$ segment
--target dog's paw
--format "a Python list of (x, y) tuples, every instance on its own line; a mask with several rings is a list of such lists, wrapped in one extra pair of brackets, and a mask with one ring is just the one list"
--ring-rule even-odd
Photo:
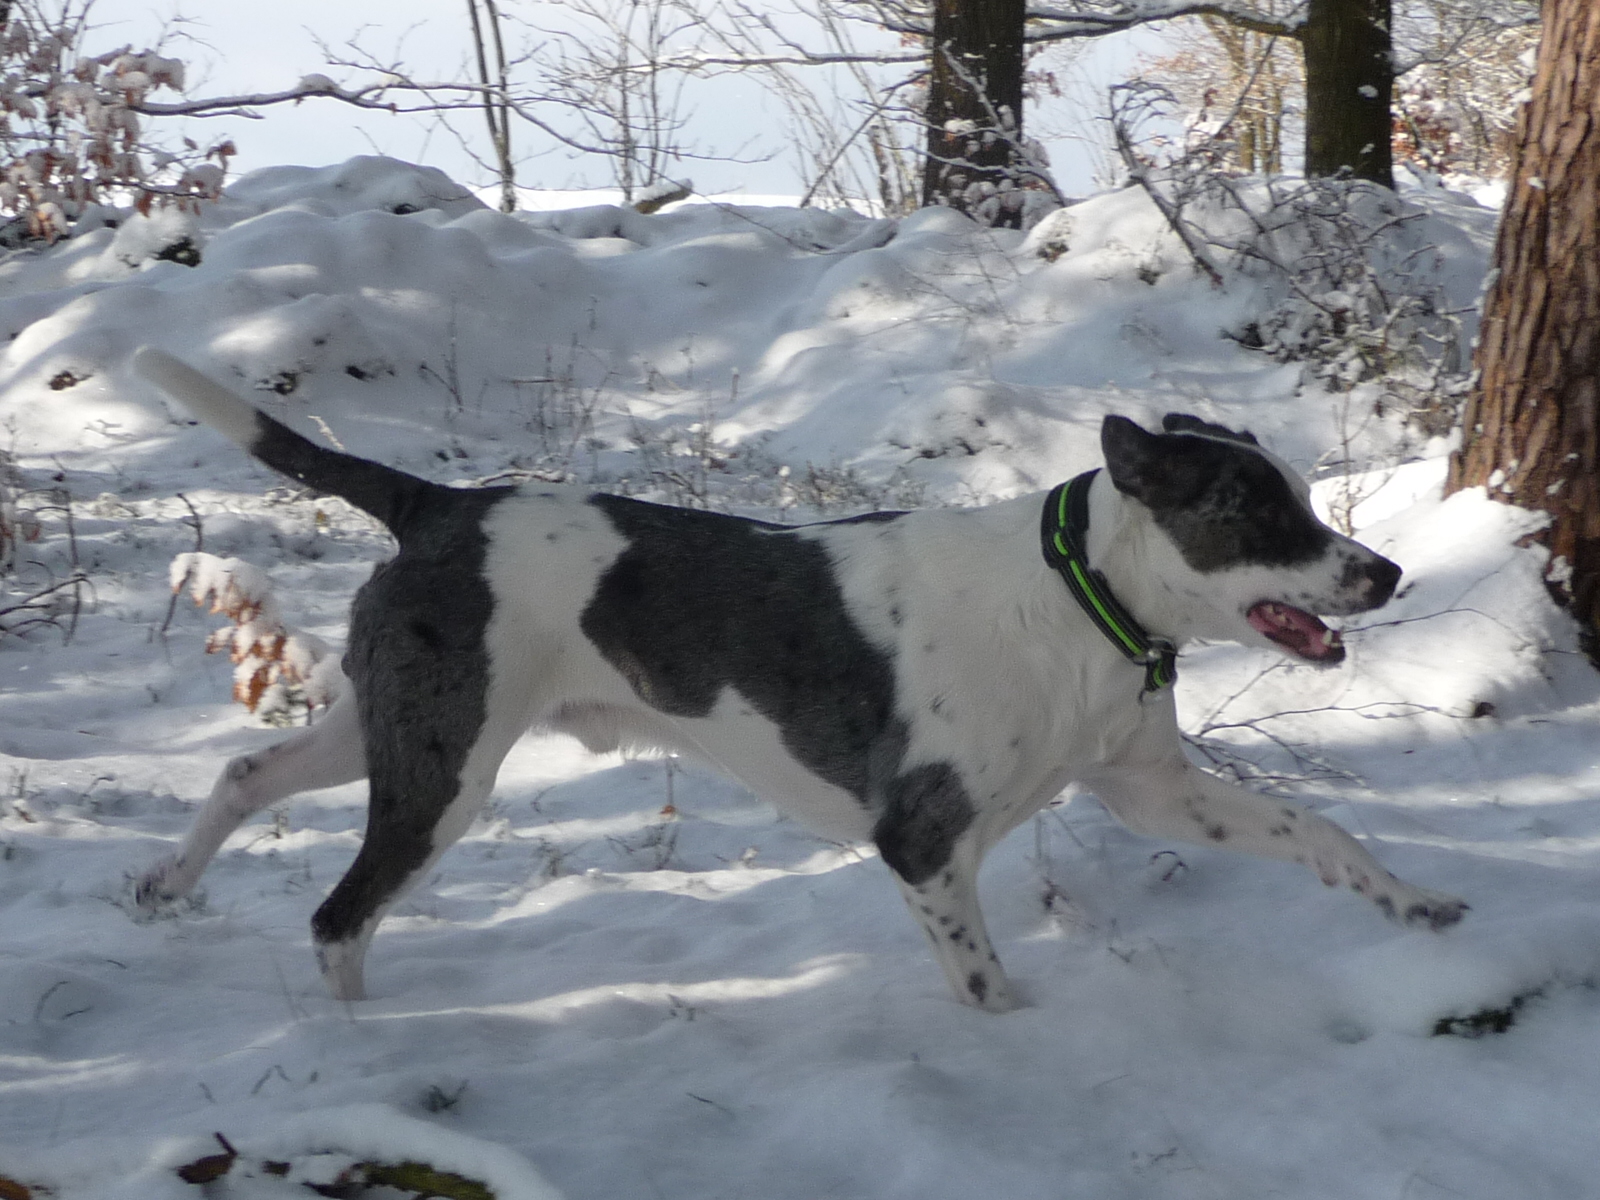
[(958, 993), (958, 997), (963, 1003), (990, 1013), (1005, 1013), (1026, 1005), (1013, 984), (996, 962), (973, 970), (964, 979), (964, 986)]
[(1430, 892), (1424, 899), (1408, 907), (1403, 915), (1406, 923), (1413, 926), (1424, 926), (1434, 931), (1440, 931), (1458, 923), (1470, 908), (1466, 902), (1458, 898)]
[(135, 911), (140, 915), (153, 916), (168, 910), (189, 897), (189, 890), (179, 886), (175, 877), (178, 872), (179, 864), (175, 857), (166, 857), (136, 876), (129, 877)]
[(1437, 932), (1457, 924), (1471, 907), (1460, 898), (1416, 888), (1409, 888), (1404, 892), (1374, 897), (1374, 901), (1390, 920), (1412, 928), (1424, 928)]

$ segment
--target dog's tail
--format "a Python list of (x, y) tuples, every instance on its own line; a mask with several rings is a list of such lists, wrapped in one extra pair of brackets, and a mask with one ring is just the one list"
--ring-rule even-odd
[(450, 490), (387, 466), (320, 446), (254, 408), (248, 401), (163, 351), (145, 345), (136, 351), (132, 363), (139, 374), (165, 391), (195, 415), (267, 465), (309, 487), (341, 497), (380, 520), (402, 541), (420, 500), (429, 493)]

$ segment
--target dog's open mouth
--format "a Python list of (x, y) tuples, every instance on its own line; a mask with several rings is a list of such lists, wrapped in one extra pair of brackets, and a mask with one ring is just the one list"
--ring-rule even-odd
[(1273, 642), (1305, 660), (1331, 666), (1343, 661), (1346, 651), (1339, 633), (1329, 628), (1315, 615), (1289, 605), (1274, 601), (1260, 601), (1245, 613), (1251, 626)]

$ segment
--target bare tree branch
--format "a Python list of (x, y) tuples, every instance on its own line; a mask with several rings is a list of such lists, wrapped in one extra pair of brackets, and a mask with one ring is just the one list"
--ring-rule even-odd
[(1031, 27), (1026, 40), (1033, 44), (1074, 38), (1102, 36), (1150, 23), (1189, 16), (1214, 16), (1261, 34), (1292, 38), (1301, 37), (1307, 5), (1301, 3), (1288, 18), (1271, 16), (1248, 4), (1224, 0), (1093, 0), (1082, 5), (1036, 5), (1029, 8), (1028, 17)]

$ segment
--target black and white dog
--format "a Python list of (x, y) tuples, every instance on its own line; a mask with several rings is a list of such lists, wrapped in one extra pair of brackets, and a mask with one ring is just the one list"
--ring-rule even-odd
[(1345, 648), (1315, 614), (1362, 613), (1389, 600), (1401, 569), (1318, 521), (1303, 482), (1250, 436), (1175, 414), (1156, 435), (1119, 416), (1103, 422), (1105, 467), (1051, 493), (974, 509), (886, 513), (792, 528), (547, 484), (456, 490), (310, 443), (173, 357), (147, 347), (136, 354), (136, 370), (259, 459), (305, 485), (341, 496), (386, 523), (400, 548), (356, 594), (343, 666), (352, 686), (317, 726), (228, 764), (181, 846), (137, 881), (139, 903), (152, 906), (189, 892), (224, 839), (250, 815), (291, 794), (367, 778), (371, 792), (365, 844), (311, 922), (321, 969), (336, 998), (362, 998), (364, 953), (383, 914), (470, 825), (511, 745), (528, 729), (567, 731), (596, 752), (630, 744), (683, 752), (724, 771), (819, 833), (877, 846), (960, 1001), (999, 1012), (1016, 1001), (985, 930), (974, 885), (986, 850), (1076, 780), (1134, 831), (1295, 861), (1372, 899), (1389, 918), (1438, 930), (1459, 920), (1465, 904), (1396, 879), (1344, 830), (1306, 810), (1232, 786), (1190, 765), (1181, 750), (1171, 687), (1173, 647), (1197, 637), (1274, 645), (1301, 661), (1339, 663)]

